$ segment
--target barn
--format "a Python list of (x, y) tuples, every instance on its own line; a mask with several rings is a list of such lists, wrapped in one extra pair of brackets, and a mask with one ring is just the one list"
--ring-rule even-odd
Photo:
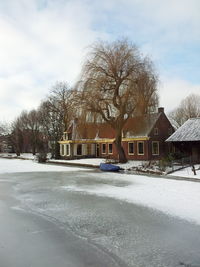
[(184, 156), (190, 157), (192, 163), (200, 163), (200, 118), (192, 118), (188, 120), (169, 137), (166, 141), (168, 143), (172, 143), (176, 150), (180, 152)]

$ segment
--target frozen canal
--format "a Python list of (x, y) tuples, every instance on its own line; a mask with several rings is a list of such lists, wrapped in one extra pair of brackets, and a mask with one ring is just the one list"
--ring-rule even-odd
[(129, 186), (129, 180), (104, 178), (106, 174), (83, 169), (82, 171), (54, 172), (9, 173), (0, 175), (0, 212), (1, 216), (0, 227), (0, 267), (28, 267), (54, 267), (80, 267), (98, 267), (126, 266), (141, 267), (174, 267), (178, 266), (193, 267), (200, 267), (200, 225), (185, 220), (180, 218), (167, 215), (157, 210), (111, 197), (103, 195), (101, 189), (112, 187), (117, 190), (122, 190)]

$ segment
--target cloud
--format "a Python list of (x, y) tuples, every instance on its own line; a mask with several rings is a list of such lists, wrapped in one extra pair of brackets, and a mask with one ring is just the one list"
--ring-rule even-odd
[[(111, 40), (124, 36), (128, 37), (139, 46), (144, 54), (149, 54), (155, 63), (161, 78), (163, 86), (160, 87), (161, 103), (170, 108), (177, 102), (181, 95), (193, 90), (197, 92), (199, 82), (199, 61), (198, 61), (200, 37), (199, 31), (200, 27), (200, 18), (199, 14), (200, 4), (199, 0), (170, 0), (166, 1), (154, 0), (108, 0), (56, 0), (9, 0), (0, 2), (0, 105), (1, 109), (0, 119), (11, 120), (23, 109), (29, 109), (37, 106), (42, 98), (46, 96), (51, 86), (58, 80), (66, 80), (71, 86), (75, 82), (80, 72), (88, 46), (98, 39)], [(174, 93), (173, 101), (169, 100), (169, 91)]]
[(181, 101), (182, 100), (192, 93), (196, 94), (200, 94), (200, 84), (193, 84), (187, 81), (188, 80), (176, 79), (171, 79), (167, 77), (162, 77), (159, 90), (160, 92), (160, 105), (165, 107), (166, 112), (170, 112), (171, 111), (175, 108), (177, 108)]
[(11, 2), (16, 4), (16, 1), (7, 1), (7, 5), (4, 7), (5, 13), (0, 18), (0, 28), (1, 32), (0, 39), (0, 59), (1, 63), (0, 70), (0, 101), (1, 109), (4, 108), (2, 115), (4, 119), (12, 119), (11, 111), (14, 110), (13, 116), (16, 116), (16, 110), (28, 108), (36, 107), (36, 101), (39, 105), (39, 100), (43, 98), (48, 92), (50, 87), (58, 80), (65, 80), (72, 84), (76, 79), (80, 71), (82, 60), (86, 47), (99, 37), (104, 37), (107, 35), (99, 33), (90, 29), (91, 19), (86, 6), (82, 5), (75, 1), (67, 2), (63, 5), (50, 1), (48, 7), (41, 7), (38, 10), (37, 1), (32, 0), (28, 6), (26, 1), (19, 1), (21, 5), (11, 5)]

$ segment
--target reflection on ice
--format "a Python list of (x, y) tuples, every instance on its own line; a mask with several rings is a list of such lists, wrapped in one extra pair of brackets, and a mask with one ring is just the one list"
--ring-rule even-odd
[[(62, 173), (42, 173), (22, 174), (8, 175), (8, 180), (13, 182), (14, 186), (14, 196), (21, 201), (22, 208), (31, 211), (47, 216), (48, 219), (54, 219), (62, 224), (64, 227), (98, 245), (102, 246), (108, 251), (117, 255), (130, 266), (161, 266), (165, 267), (178, 266), (179, 262), (189, 262), (194, 265), (200, 262), (199, 250), (200, 244), (200, 240), (196, 238), (200, 232), (200, 227), (156, 211), (156, 209), (185, 218), (194, 219), (199, 223), (199, 184), (180, 181), (170, 181), (162, 179), (147, 178), (142, 176), (122, 175), (88, 172), (64, 172)], [(153, 207), (154, 209), (145, 208), (145, 206)], [(182, 240), (188, 240), (184, 243)]]

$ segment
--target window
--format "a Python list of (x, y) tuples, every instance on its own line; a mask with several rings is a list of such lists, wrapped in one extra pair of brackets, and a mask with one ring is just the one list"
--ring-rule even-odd
[(82, 154), (82, 144), (78, 144), (77, 147), (77, 155), (81, 156)]
[(64, 133), (63, 139), (66, 140), (68, 140), (68, 134), (66, 133)]
[(113, 144), (108, 144), (108, 152), (109, 154), (113, 154)]
[(88, 155), (88, 145), (86, 144), (82, 144), (82, 155)]
[(138, 147), (137, 146), (138, 149), (138, 155), (144, 155), (144, 142), (139, 142), (137, 143)]
[(154, 128), (154, 135), (158, 135), (158, 128)]
[(159, 155), (159, 142), (158, 141), (154, 141), (153, 143), (152, 141), (152, 155)]
[(66, 155), (69, 156), (70, 154), (70, 145), (68, 144), (66, 144)]
[(102, 144), (102, 154), (106, 154), (106, 144)]
[(99, 157), (100, 155), (100, 145), (98, 143), (96, 146), (96, 156)]
[(61, 155), (64, 156), (64, 145), (61, 145)]
[(132, 142), (133, 143), (129, 142), (128, 145), (128, 153), (129, 155), (134, 154), (134, 143)]

